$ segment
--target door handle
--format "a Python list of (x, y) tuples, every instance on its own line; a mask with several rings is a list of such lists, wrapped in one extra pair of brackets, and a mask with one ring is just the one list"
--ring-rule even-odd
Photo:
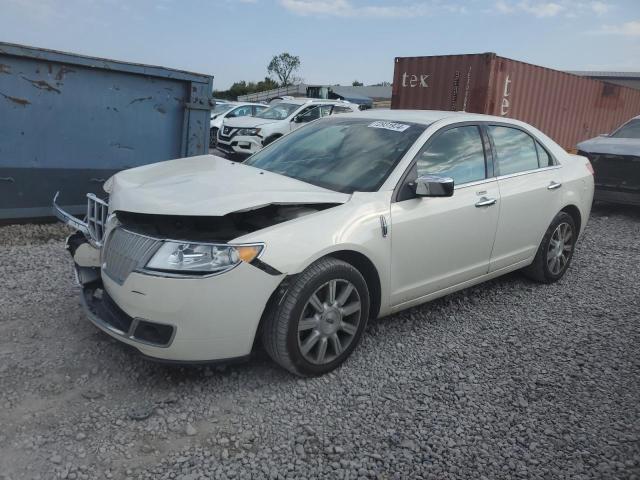
[(0, 181), (11, 183), (15, 183), (15, 181), (13, 177), (0, 177)]
[(90, 178), (89, 182), (100, 183), (104, 183), (105, 181), (105, 179), (103, 178), (97, 178), (93, 177), (95, 178)]
[(486, 197), (482, 197), (475, 205), (477, 207), (482, 207), (494, 205), (497, 201), (497, 199), (493, 198)]
[(554, 190), (560, 188), (562, 185), (562, 183), (558, 183), (554, 181), (551, 181), (547, 188), (549, 190)]

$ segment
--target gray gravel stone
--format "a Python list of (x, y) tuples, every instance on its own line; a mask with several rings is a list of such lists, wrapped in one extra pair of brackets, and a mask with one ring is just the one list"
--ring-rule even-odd
[[(640, 209), (597, 206), (566, 278), (554, 285), (535, 285), (516, 273), (380, 320), (370, 322), (361, 345), (344, 366), (323, 378), (297, 379), (278, 368), (259, 349), (249, 363), (222, 369), (203, 367), (168, 367), (145, 361), (92, 326), (82, 315), (69, 257), (62, 244), (69, 231), (58, 224), (0, 227), (0, 458), (0, 472), (7, 478), (130, 479), (369, 478), (405, 479), (504, 478), (640, 478), (640, 234)], [(142, 404), (156, 409), (133, 422), (129, 413)]]

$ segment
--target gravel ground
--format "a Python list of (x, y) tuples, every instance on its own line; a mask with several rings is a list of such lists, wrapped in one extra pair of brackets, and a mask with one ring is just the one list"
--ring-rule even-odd
[(82, 315), (67, 253), (62, 249), (66, 228), (55, 225), (2, 227), (0, 235), (0, 478), (130, 478), (134, 479), (275, 478), (640, 478), (640, 209), (600, 207), (595, 210), (568, 275), (555, 286), (536, 285), (514, 274), (370, 324), (362, 344), (345, 366), (322, 378), (300, 380), (273, 365), (261, 351), (248, 363), (224, 369), (168, 367), (146, 362), (91, 326)]

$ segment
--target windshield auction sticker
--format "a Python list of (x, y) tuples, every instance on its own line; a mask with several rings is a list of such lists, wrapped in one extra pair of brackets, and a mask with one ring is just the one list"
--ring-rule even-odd
[(404, 131), (410, 127), (410, 125), (403, 124), (385, 121), (375, 121), (368, 125), (368, 127), (373, 128), (380, 128), (400, 132)]

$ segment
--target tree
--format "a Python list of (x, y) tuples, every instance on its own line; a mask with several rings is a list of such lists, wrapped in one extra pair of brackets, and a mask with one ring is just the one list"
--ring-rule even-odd
[(359, 86), (363, 86), (365, 85), (361, 82), (357, 80), (355, 80), (352, 82), (352, 86), (358, 87)]
[(240, 96), (252, 93), (264, 91), (278, 88), (278, 83), (269, 77), (265, 77), (264, 80), (257, 82), (249, 81), (251, 82), (243, 81), (234, 82), (231, 87), (227, 90), (220, 91), (220, 90), (212, 92), (214, 97), (224, 99), (235, 100)]
[(268, 73), (277, 77), (281, 86), (288, 86), (293, 84), (297, 79), (294, 74), (300, 67), (301, 63), (299, 57), (285, 52), (273, 57), (267, 68)]

